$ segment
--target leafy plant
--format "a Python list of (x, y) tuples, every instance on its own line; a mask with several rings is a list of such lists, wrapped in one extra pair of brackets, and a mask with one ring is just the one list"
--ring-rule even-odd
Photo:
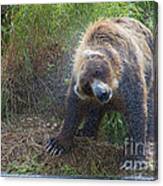
[(102, 127), (101, 129), (104, 136), (105, 134), (105, 138), (110, 142), (114, 144), (123, 144), (124, 142), (124, 140), (127, 134), (127, 125), (122, 115), (123, 114), (121, 114), (117, 112), (113, 112), (113, 113), (106, 114), (103, 119), (102, 123)]

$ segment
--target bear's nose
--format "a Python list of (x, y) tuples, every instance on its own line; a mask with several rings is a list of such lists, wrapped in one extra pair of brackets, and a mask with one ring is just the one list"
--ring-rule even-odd
[(106, 103), (111, 99), (112, 95), (112, 89), (105, 83), (99, 80), (95, 79), (93, 83), (92, 82), (91, 86), (93, 93), (95, 96), (100, 102), (101, 103), (103, 104)]
[(104, 99), (108, 97), (108, 92), (106, 90), (102, 90), (100, 94), (100, 96), (103, 100)]
[(104, 103), (108, 101), (111, 97), (112, 95), (111, 91), (103, 90), (98, 92), (100, 93), (96, 95), (98, 96), (97, 97), (100, 101), (100, 102)]

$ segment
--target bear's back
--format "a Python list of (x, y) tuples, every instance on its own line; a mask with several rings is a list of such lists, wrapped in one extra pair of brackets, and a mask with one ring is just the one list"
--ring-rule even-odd
[(139, 21), (132, 18), (124, 17), (122, 18), (113, 18), (112, 21), (117, 24), (121, 25), (128, 33), (129, 31), (129, 35), (137, 37), (138, 43), (139, 44), (143, 42), (141, 41), (145, 39), (146, 43), (147, 41), (148, 46), (153, 53), (154, 48), (153, 47), (154, 45), (153, 36), (150, 30), (144, 25)]
[(131, 44), (131, 40), (135, 40), (133, 41), (138, 45), (141, 50), (145, 48), (146, 48), (147, 52), (152, 52), (153, 54), (153, 36), (150, 30), (140, 22), (132, 18), (124, 17), (120, 18), (104, 19), (102, 19), (90, 25), (87, 29), (81, 42), (82, 43), (84, 44), (84, 49), (86, 45), (88, 46), (107, 45), (109, 44), (116, 48), (117, 50), (121, 47), (127, 50), (127, 48), (126, 48), (128, 44)]

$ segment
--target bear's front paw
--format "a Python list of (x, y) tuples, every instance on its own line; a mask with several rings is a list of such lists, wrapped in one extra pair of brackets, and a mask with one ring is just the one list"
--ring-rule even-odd
[(62, 143), (63, 141), (56, 138), (53, 138), (49, 139), (45, 147), (47, 152), (52, 156), (58, 157), (66, 153), (70, 150), (70, 146), (68, 144), (66, 145), (65, 143), (65, 145)]

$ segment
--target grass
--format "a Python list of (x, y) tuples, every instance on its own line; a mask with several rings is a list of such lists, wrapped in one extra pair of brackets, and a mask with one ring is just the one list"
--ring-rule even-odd
[[(139, 175), (140, 173), (139, 171), (136, 172), (124, 170), (121, 170), (120, 167), (123, 161), (122, 157), (124, 156), (123, 146), (110, 144), (105, 140), (100, 137), (95, 141), (89, 138), (75, 137), (73, 150), (67, 154), (61, 157), (57, 158), (49, 156), (45, 151), (44, 146), (49, 137), (55, 136), (60, 130), (60, 124), (56, 125), (56, 123), (52, 120), (41, 119), (40, 117), (27, 116), (25, 115), (18, 118), (16, 123), (12, 123), (9, 127), (8, 123), (2, 122), (2, 134), (1, 147), (2, 145), (1, 168), (2, 174), (9, 174), (30, 175), (53, 176), (81, 176), (108, 177), (112, 176), (114, 179), (118, 176), (126, 176)], [(142, 176), (153, 176), (155, 172), (150, 170), (144, 171), (140, 170)]]
[(44, 146), (46, 142), (49, 137), (55, 135), (59, 130), (58, 126), (55, 129), (52, 120), (49, 125), (48, 122), (38, 117), (31, 117), (21, 116), (17, 122), (9, 126), (8, 124), (2, 123), (3, 130), (2, 133), (2, 173), (12, 174), (29, 175), (46, 175), (50, 176), (54, 175), (67, 176), (106, 176), (118, 173), (119, 159), (122, 149), (100, 141), (100, 140), (96, 142), (93, 140), (85, 138), (74, 138), (74, 148), (71, 152), (60, 158), (55, 158), (48, 155), (45, 151)]

